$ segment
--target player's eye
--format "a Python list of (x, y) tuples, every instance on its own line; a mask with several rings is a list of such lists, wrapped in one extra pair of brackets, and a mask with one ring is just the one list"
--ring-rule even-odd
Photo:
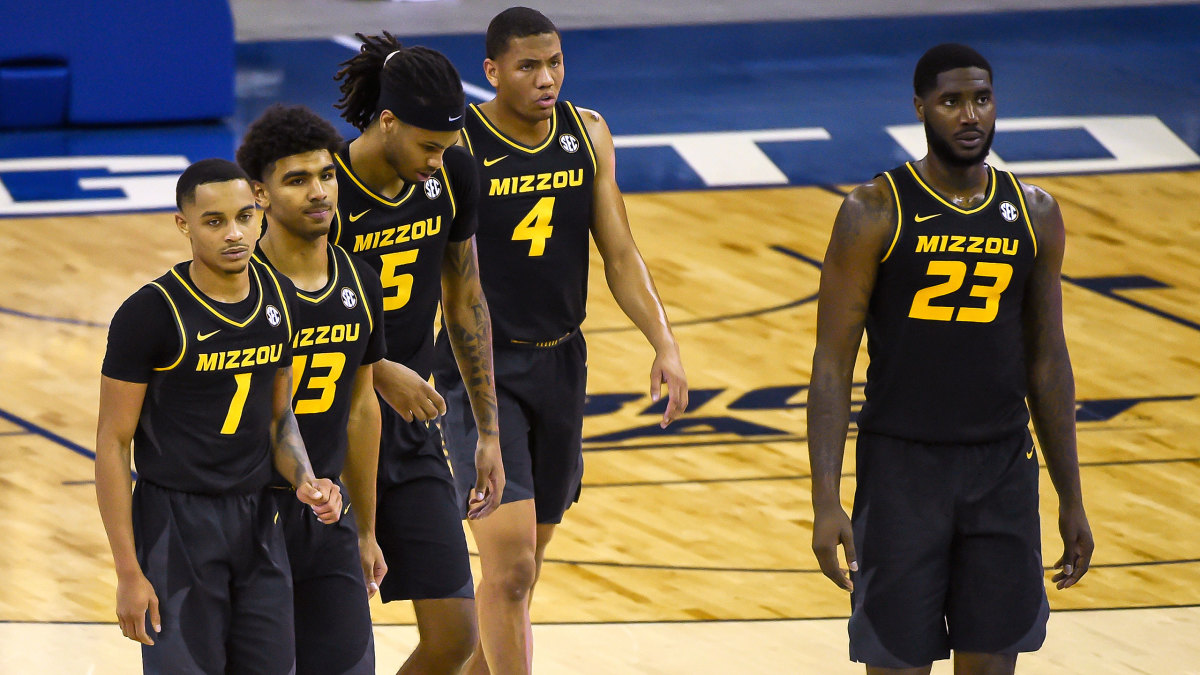
[(334, 172), (330, 171), (322, 174), (322, 180), (327, 181), (334, 180), (335, 176)]

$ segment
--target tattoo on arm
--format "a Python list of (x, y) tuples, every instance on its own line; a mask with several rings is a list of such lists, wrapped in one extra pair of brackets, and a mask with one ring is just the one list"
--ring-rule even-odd
[(469, 396), (479, 432), (484, 436), (497, 434), (497, 412), (492, 360), (492, 337), (490, 315), (480, 284), (473, 240), (448, 247), (446, 263), (449, 273), (455, 277), (454, 284), (464, 292), (457, 293), (449, 307), (443, 307), (448, 334), (458, 366)]
[(276, 460), (275, 464), (280, 473), (289, 479), (294, 487), (299, 487), (309, 480), (315, 478), (307, 451), (303, 442), (294, 413), (290, 409), (277, 419), (273, 430), (272, 443)]

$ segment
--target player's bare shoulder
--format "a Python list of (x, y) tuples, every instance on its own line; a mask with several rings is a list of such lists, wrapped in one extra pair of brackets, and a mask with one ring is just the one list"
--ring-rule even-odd
[(843, 244), (859, 248), (876, 249), (882, 254), (885, 244), (891, 241), (899, 224), (894, 196), (887, 179), (881, 175), (868, 182), (860, 185), (850, 192), (843, 201), (834, 223), (833, 238)]
[(1059, 205), (1053, 196), (1046, 190), (1038, 186), (1018, 181), (1024, 198), (1033, 227), (1039, 240), (1058, 240), (1064, 237), (1064, 223)]
[(605, 120), (598, 111), (589, 108), (575, 107), (575, 108), (586, 130), (590, 136), (594, 137), (599, 134), (610, 135), (611, 133)]

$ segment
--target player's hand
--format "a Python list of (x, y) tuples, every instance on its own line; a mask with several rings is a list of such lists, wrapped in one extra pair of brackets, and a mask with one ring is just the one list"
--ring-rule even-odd
[[(848, 575), (848, 571), (858, 571), (858, 566), (854, 545), (851, 521), (840, 504), (824, 507), (814, 507), (813, 536), (812, 548), (822, 571), (827, 577), (844, 590), (853, 591), (853, 583)], [(837, 548), (840, 544), (844, 549), (848, 570), (841, 568), (839, 564)]]
[(429, 382), (414, 371), (401, 364), (385, 360), (376, 365), (372, 370), (375, 388), (388, 404), (407, 421), (430, 421), (446, 413), (445, 401)]
[(312, 507), (314, 513), (323, 524), (331, 524), (337, 522), (342, 514), (342, 499), (340, 487), (328, 478), (321, 478), (304, 483), (296, 489), (297, 498), (302, 502)]
[(1051, 579), (1060, 590), (1072, 587), (1087, 572), (1094, 549), (1093, 536), (1082, 504), (1075, 505), (1060, 505), (1059, 527), (1064, 545), (1064, 553), (1053, 566), (1058, 571)]
[(685, 374), (677, 346), (672, 344), (672, 348), (657, 353), (652, 368), (650, 379), (650, 394), (653, 402), (660, 401), (662, 385), (666, 383), (668, 392), (668, 404), (665, 409), (660, 427), (665, 428), (684, 413), (688, 404), (688, 387)]
[(147, 615), (155, 633), (161, 633), (161, 623), (158, 598), (151, 584), (141, 571), (125, 575), (118, 575), (117, 598), (117, 615), (123, 635), (132, 640), (148, 645), (156, 644), (146, 631)]
[(495, 437), (487, 439), (481, 437), (477, 445), (475, 456), (475, 464), (478, 478), (468, 501), (468, 519), (484, 518), (495, 510), (500, 505), (505, 483), (504, 470), (499, 442)]
[(373, 597), (377, 592), (388, 569), (381, 550), (374, 535), (368, 534), (359, 536), (360, 559), (366, 583), (368, 598)]

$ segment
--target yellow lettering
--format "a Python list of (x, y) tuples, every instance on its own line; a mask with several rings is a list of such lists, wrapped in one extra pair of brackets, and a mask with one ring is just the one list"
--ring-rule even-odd
[(337, 343), (345, 341), (345, 325), (340, 324), (332, 327), (330, 338), (331, 342)]
[(270, 363), (272, 347), (264, 345), (258, 349), (255, 355), (255, 360), (256, 364), (261, 364)]
[(551, 185), (552, 173), (542, 173), (537, 175), (538, 182), (535, 190), (542, 191), (551, 189)]
[(358, 340), (360, 324), (356, 323), (354, 324), (348, 324), (346, 331), (346, 341), (350, 342), (354, 342)]
[(568, 171), (569, 179), (569, 186), (578, 186), (583, 184), (583, 168)]
[(966, 252), (975, 253), (982, 252), (982, 247), (984, 239), (983, 237), (975, 236), (971, 236), (969, 239), (969, 244)]
[(380, 239), (376, 245), (378, 247), (383, 247), (392, 245), (394, 236), (396, 232), (396, 228), (389, 228), (380, 232)]
[(930, 236), (923, 235), (919, 235), (916, 250), (917, 253), (930, 252), (934, 252), (938, 250), (938, 245), (942, 236), (938, 235)]
[(569, 181), (568, 171), (556, 171), (553, 175), (553, 188), (565, 188)]
[(330, 326), (320, 326), (316, 328), (317, 332), (317, 336), (314, 341), (314, 344), (326, 344), (329, 342), (328, 335), (330, 330)]
[(528, 175), (523, 175), (518, 177), (514, 177), (514, 180), (520, 179), (520, 188), (515, 191), (522, 193), (534, 191), (532, 185), (536, 176), (532, 174)]
[(426, 236), (433, 236), (440, 232), (441, 226), (441, 214), (435, 217), (437, 218), (432, 219), (430, 224), (427, 230)]
[(196, 371), (206, 371), (219, 370), (223, 368), (223, 352), (215, 353), (203, 353), (199, 355)]
[(1000, 238), (992, 237), (988, 237), (986, 241), (985, 248), (986, 253), (991, 254), (999, 253), (1003, 248), (1003, 243)]
[(500, 179), (494, 178), (490, 180), (489, 196), (501, 196), (508, 195), (510, 191), (510, 178), (504, 178)]
[[(1019, 240), (1015, 239), (1004, 238), (1003, 253), (1006, 255), (1016, 255), (1018, 248)], [(1009, 243), (1013, 244), (1011, 250), (1009, 248)]]
[(951, 235), (950, 238), (951, 241), (948, 250), (952, 252), (965, 252), (963, 244), (966, 239), (966, 236), (955, 235)]

